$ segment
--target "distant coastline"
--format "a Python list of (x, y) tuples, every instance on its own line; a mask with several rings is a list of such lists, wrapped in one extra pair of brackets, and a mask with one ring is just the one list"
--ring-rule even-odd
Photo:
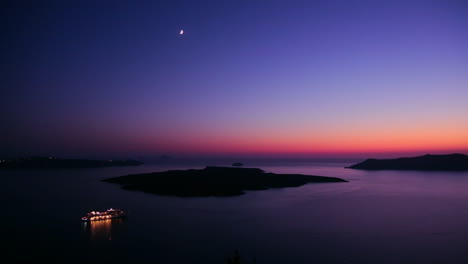
[(22, 158), (10, 159), (0, 159), (0, 169), (15, 169), (26, 168), (30, 169), (49, 168), (98, 168), (103, 167), (126, 166), (138, 166), (143, 164), (143, 162), (135, 160), (102, 160), (80, 159), (65, 159), (50, 157), (20, 157)]
[(393, 159), (368, 159), (360, 163), (355, 164), (345, 168), (368, 170), (410, 170), (433, 171), (468, 171), (468, 156), (463, 154), (434, 155), (428, 154), (423, 156), (408, 157)]

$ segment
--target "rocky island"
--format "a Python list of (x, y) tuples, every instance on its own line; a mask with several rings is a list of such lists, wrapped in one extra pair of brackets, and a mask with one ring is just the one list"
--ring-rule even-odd
[(297, 187), (309, 183), (346, 182), (346, 180), (332, 177), (314, 176), (298, 174), (277, 174), (264, 172), (263, 170), (256, 168), (220, 167), (213, 167), (209, 166), (203, 169), (175, 170), (142, 174), (136, 174), (104, 179), (103, 181), (122, 185), (122, 188), (129, 190), (141, 191), (161, 195), (188, 197), (195, 196), (228, 196), (241, 195), (248, 190), (264, 190), (272, 188), (291, 187)]
[(392, 159), (368, 159), (360, 163), (345, 168), (368, 170), (411, 170), (434, 171), (468, 171), (468, 156), (463, 154), (434, 155), (427, 154), (423, 156), (411, 157)]
[(51, 157), (23, 157), (23, 158), (0, 160), (0, 169), (9, 169), (26, 168), (30, 169), (35, 168), (97, 168), (102, 167), (125, 166), (137, 166), (143, 164), (142, 162), (135, 160), (100, 160), (78, 159), (63, 159)]

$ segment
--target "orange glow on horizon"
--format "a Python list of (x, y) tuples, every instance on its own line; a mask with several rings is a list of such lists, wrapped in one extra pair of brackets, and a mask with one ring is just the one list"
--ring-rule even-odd
[(227, 155), (248, 154), (246, 155), (295, 154), (302, 155), (374, 153), (408, 153), (413, 152), (424, 153), (459, 152), (464, 153), (468, 151), (468, 125), (450, 121), (440, 122), (436, 125), (431, 122), (410, 123), (398, 124), (381, 122), (372, 124), (364, 123), (351, 125), (350, 123), (315, 128), (305, 125), (301, 126), (267, 127), (256, 128), (248, 127), (238, 127), (232, 128), (214, 127), (209, 130), (205, 128), (196, 128), (184, 130), (178, 129), (172, 133), (141, 135), (137, 142), (129, 142), (135, 152), (158, 153), (174, 153)]
[(389, 134), (385, 135), (368, 133), (359, 134), (321, 136), (317, 137), (305, 135), (287, 136), (275, 136), (275, 135), (240, 137), (198, 137), (196, 140), (189, 137), (182, 139), (170, 139), (162, 144), (143, 144), (140, 146), (149, 152), (156, 150), (197, 154), (282, 154), (307, 154), (334, 153), (339, 154), (362, 153), (418, 152), (423, 152), (427, 153), (445, 151), (468, 150), (468, 136), (462, 134), (458, 132), (443, 134), (429, 132), (423, 135), (417, 133), (395, 134)]

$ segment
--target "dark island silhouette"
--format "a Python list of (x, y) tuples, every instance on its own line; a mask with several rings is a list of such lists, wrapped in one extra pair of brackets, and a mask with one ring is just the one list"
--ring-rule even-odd
[(428, 154), (422, 156), (391, 159), (368, 159), (363, 162), (344, 168), (368, 170), (410, 170), (433, 171), (468, 171), (468, 156), (463, 154), (432, 155)]
[(186, 197), (201, 196), (229, 196), (242, 195), (248, 190), (264, 190), (272, 188), (291, 187), (297, 187), (309, 183), (344, 182), (348, 181), (339, 178), (296, 174), (281, 174), (267, 173), (260, 169), (256, 168), (216, 167), (209, 166), (203, 169), (173, 170), (141, 174), (135, 174), (105, 179), (102, 181), (120, 184), (124, 189), (129, 190), (141, 191), (161, 195)]
[(79, 159), (63, 159), (51, 157), (23, 157), (21, 158), (5, 160), (0, 160), (0, 168), (6, 169), (29, 168), (97, 168), (102, 167), (125, 166), (137, 166), (143, 164), (142, 162), (135, 160), (101, 160)]

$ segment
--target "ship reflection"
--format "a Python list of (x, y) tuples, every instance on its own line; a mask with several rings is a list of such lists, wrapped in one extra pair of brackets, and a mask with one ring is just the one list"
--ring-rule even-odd
[(83, 229), (89, 234), (90, 240), (111, 240), (115, 237), (118, 232), (119, 227), (125, 220), (121, 218), (116, 219), (110, 219), (95, 221), (87, 222), (83, 222)]

